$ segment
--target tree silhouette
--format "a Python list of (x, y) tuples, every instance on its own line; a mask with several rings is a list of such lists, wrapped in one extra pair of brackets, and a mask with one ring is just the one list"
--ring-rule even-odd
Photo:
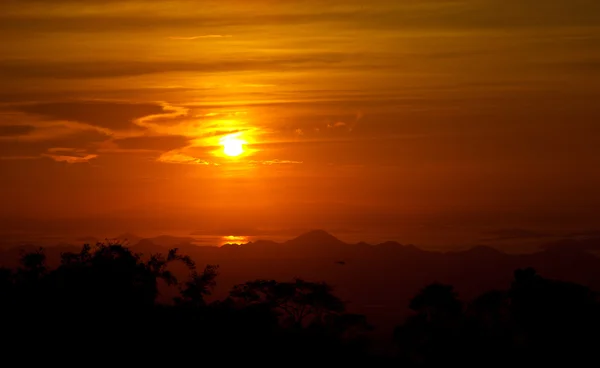
[(508, 316), (510, 305), (509, 295), (506, 291), (498, 290), (491, 290), (481, 295), (471, 302), (468, 307), (468, 313), (486, 323), (486, 325), (496, 325), (505, 323), (509, 316)]
[(50, 275), (53, 281), (54, 292), (62, 303), (61, 308), (141, 308), (152, 307), (158, 293), (156, 275), (151, 268), (140, 260), (140, 256), (131, 252), (128, 248), (115, 244), (97, 244), (93, 250), (90, 246), (84, 246), (80, 253), (66, 253), (62, 255), (61, 266)]
[[(62, 254), (60, 265), (54, 270), (46, 266), (46, 256), (42, 249), (22, 254), (20, 266), (14, 270), (0, 268), (0, 316), (4, 333), (14, 343), (33, 347), (50, 346), (58, 352), (67, 347), (78, 352), (96, 351), (99, 346), (107, 356), (126, 355), (140, 363), (140, 355), (146, 357), (147, 363), (155, 363), (155, 352), (169, 352), (170, 363), (203, 354), (236, 359), (246, 364), (249, 358), (262, 354), (261, 364), (280, 363), (292, 357), (295, 364), (367, 364), (374, 367), (387, 361), (377, 359), (368, 351), (370, 326), (364, 315), (347, 313), (345, 303), (335, 295), (327, 283), (296, 279), (290, 282), (257, 280), (235, 285), (226, 299), (209, 303), (206, 299), (216, 284), (218, 266), (207, 265), (200, 271), (193, 260), (174, 249), (165, 254), (140, 255), (117, 243), (101, 243), (94, 246), (85, 245), (80, 251)], [(600, 338), (600, 306), (598, 295), (583, 285), (544, 278), (531, 268), (515, 270), (511, 288), (486, 292), (469, 303), (462, 303), (452, 285), (436, 283), (425, 286), (407, 304), (412, 313), (393, 333), (397, 349), (396, 362), (409, 366), (437, 366), (455, 364), (466, 366), (548, 365), (554, 363), (582, 365), (587, 362), (597, 362), (596, 348)], [(171, 287), (179, 293), (171, 302), (159, 303), (160, 287)], [(183, 265), (188, 277), (172, 272), (175, 263)], [(9, 345), (4, 345), (4, 351), (10, 351)]]
[(436, 283), (432, 283), (424, 288), (410, 301), (409, 308), (428, 320), (430, 322), (443, 323), (460, 316), (462, 309), (462, 304), (458, 299), (457, 295), (453, 289), (453, 286)]
[[(333, 294), (331, 287), (327, 284), (296, 279), (292, 282), (279, 282), (272, 280), (257, 280), (237, 285), (230, 291), (230, 303), (240, 310), (249, 312), (262, 317), (263, 323), (272, 329), (270, 344), (278, 350), (278, 355), (284, 357), (293, 356), (296, 363), (302, 362), (308, 364), (315, 361), (337, 363), (355, 363), (366, 355), (368, 340), (365, 334), (371, 329), (364, 315), (345, 313), (345, 304)], [(334, 357), (336, 360), (325, 360)]]
[(27, 253), (22, 253), (20, 261), (21, 267), (19, 270), (22, 274), (25, 274), (33, 279), (38, 279), (44, 276), (47, 272), (46, 260), (46, 256), (43, 248), (40, 248), (35, 251)]
[(468, 305), (466, 313), (465, 340), (466, 345), (471, 347), (472, 351), (468, 354), (464, 360), (474, 365), (483, 361), (492, 361), (497, 366), (507, 366), (513, 358), (513, 339), (515, 335), (515, 328), (510, 309), (511, 302), (507, 291), (499, 290), (491, 290), (477, 297)]
[(345, 311), (344, 303), (340, 299), (333, 295), (331, 287), (325, 283), (316, 283), (297, 279), (293, 282), (279, 282), (272, 280), (257, 280), (235, 286), (230, 293), (230, 296), (246, 305), (259, 304), (266, 305), (282, 317), (282, 323), (288, 327), (302, 327), (308, 324), (323, 323), (325, 318), (333, 314), (339, 314)]
[(218, 274), (218, 266), (212, 265), (207, 265), (202, 273), (199, 274), (194, 268), (191, 271), (190, 279), (183, 284), (180, 289), (180, 297), (175, 297), (175, 302), (180, 305), (192, 306), (197, 307), (202, 307), (206, 306), (205, 297), (210, 295), (213, 289), (216, 284), (215, 280)]
[(583, 357), (593, 350), (590, 337), (595, 335), (600, 325), (597, 295), (588, 288), (574, 283), (547, 279), (538, 275), (533, 268), (515, 270), (515, 279), (509, 291), (512, 317), (519, 330), (519, 347), (526, 352), (526, 358), (538, 361), (544, 356), (549, 362), (561, 359), (572, 361), (575, 357)]
[(428, 366), (434, 366), (439, 364), (453, 362), (460, 351), (463, 317), (462, 304), (458, 299), (457, 295), (452, 286), (438, 283), (433, 283), (422, 289), (409, 303), (409, 308), (415, 312), (402, 326), (397, 327), (394, 333), (394, 338), (399, 348), (399, 353), (402, 359)]

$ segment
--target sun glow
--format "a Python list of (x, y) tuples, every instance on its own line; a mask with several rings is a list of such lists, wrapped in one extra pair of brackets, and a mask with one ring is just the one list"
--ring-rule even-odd
[(243, 236), (232, 235), (228, 236), (223, 236), (222, 238), (221, 245), (230, 244), (245, 244), (249, 242), (249, 238), (247, 236)]
[(224, 137), (220, 140), (220, 144), (223, 146), (223, 150), (224, 154), (228, 156), (233, 157), (239, 156), (244, 153), (244, 145), (246, 142), (238, 138), (237, 135), (231, 135)]

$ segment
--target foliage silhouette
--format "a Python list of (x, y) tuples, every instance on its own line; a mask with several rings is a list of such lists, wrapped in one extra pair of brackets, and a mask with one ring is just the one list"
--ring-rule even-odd
[[(23, 255), (18, 269), (0, 269), (0, 307), (4, 335), (12, 338), (3, 347), (5, 355), (20, 348), (35, 349), (47, 348), (60, 353), (67, 345), (73, 354), (86, 354), (91, 346), (110, 346), (101, 357), (113, 359), (127, 357), (139, 364), (155, 364), (161, 356), (171, 364), (186, 363), (199, 354), (216, 356), (225, 362), (246, 364), (253, 359), (259, 359), (261, 365), (302, 364), (367, 364), (374, 366), (428, 367), (455, 364), (466, 366), (489, 366), (597, 363), (596, 347), (600, 340), (600, 305), (597, 293), (582, 285), (543, 278), (530, 268), (515, 270), (513, 282), (507, 290), (491, 290), (468, 303), (461, 301), (453, 286), (439, 283), (426, 285), (407, 303), (413, 314), (395, 329), (393, 339), (395, 347), (393, 354), (374, 354), (370, 333), (372, 329), (364, 315), (348, 313), (344, 302), (335, 295), (329, 284), (298, 279), (292, 281), (256, 280), (235, 285), (225, 300), (207, 301), (217, 283), (218, 267), (211, 264), (199, 269), (194, 261), (172, 248), (166, 255), (154, 254), (145, 257), (115, 242), (93, 246), (85, 245), (79, 252), (62, 254), (60, 265), (54, 269), (48, 268), (43, 248)], [(164, 287), (175, 289), (177, 294), (170, 303), (158, 303), (159, 297)], [(188, 278), (174, 276), (174, 265), (183, 265)]]
[(597, 295), (582, 285), (542, 278), (531, 268), (515, 270), (513, 284), (508, 291), (495, 290), (485, 293), (462, 308), (450, 285), (433, 284), (426, 287), (409, 303), (415, 314), (395, 330), (398, 359), (409, 365), (424, 366), (437, 366), (450, 363), (471, 366), (505, 366), (511, 364), (547, 364), (561, 362), (568, 365), (577, 362), (597, 361), (594, 345), (600, 342), (597, 332), (600, 327), (600, 306)]
[(282, 282), (258, 280), (235, 286), (230, 293), (231, 297), (246, 305), (259, 304), (265, 304), (276, 313), (282, 316), (282, 324), (291, 327), (302, 327), (308, 324), (324, 323), (327, 317), (344, 312), (344, 303), (332, 294), (332, 290), (330, 286), (324, 283), (318, 283), (308, 282), (297, 278), (294, 282)]
[[(201, 272), (190, 258), (179, 254), (177, 249), (170, 250), (166, 256), (155, 254), (145, 257), (119, 244), (112, 243), (104, 244), (100, 243), (93, 247), (86, 245), (77, 253), (62, 253), (60, 266), (53, 270), (48, 269), (43, 250), (22, 255), (20, 267), (15, 270), (0, 269), (0, 306), (6, 333), (21, 337), (15, 341), (29, 340), (41, 345), (50, 346), (58, 341), (42, 341), (45, 331), (61, 331), (65, 334), (60, 343), (84, 349), (84, 345), (100, 344), (109, 339), (113, 344), (126, 346), (133, 341), (144, 348), (148, 354), (155, 349), (198, 349), (226, 355), (229, 348), (245, 354), (253, 354), (267, 346), (277, 349), (270, 355), (283, 357), (302, 349), (305, 353), (297, 360), (308, 361), (333, 354), (339, 358), (360, 356), (358, 340), (364, 341), (361, 328), (367, 325), (364, 316), (345, 314), (343, 302), (333, 295), (331, 287), (326, 284), (303, 281), (283, 282), (257, 280), (235, 287), (226, 300), (209, 303), (206, 300), (216, 283), (218, 266), (208, 264)], [(172, 303), (162, 304), (157, 302), (161, 282), (168, 287), (177, 287), (178, 293)], [(169, 267), (175, 262), (183, 264), (189, 273), (187, 279), (178, 279)]]

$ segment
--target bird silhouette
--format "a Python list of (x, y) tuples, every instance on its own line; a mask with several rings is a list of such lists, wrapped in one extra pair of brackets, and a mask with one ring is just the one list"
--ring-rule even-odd
[(334, 263), (336, 263), (336, 264), (340, 265), (344, 265), (347, 263), (344, 261), (338, 261)]

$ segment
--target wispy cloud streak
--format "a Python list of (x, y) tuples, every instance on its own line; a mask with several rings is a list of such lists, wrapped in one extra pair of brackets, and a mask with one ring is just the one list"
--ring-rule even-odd
[(175, 40), (195, 40), (200, 39), (221, 38), (230, 38), (233, 36), (231, 35), (230, 35), (210, 34), (212, 35), (189, 36), (188, 37), (184, 36), (174, 36), (168, 37), (168, 39)]

